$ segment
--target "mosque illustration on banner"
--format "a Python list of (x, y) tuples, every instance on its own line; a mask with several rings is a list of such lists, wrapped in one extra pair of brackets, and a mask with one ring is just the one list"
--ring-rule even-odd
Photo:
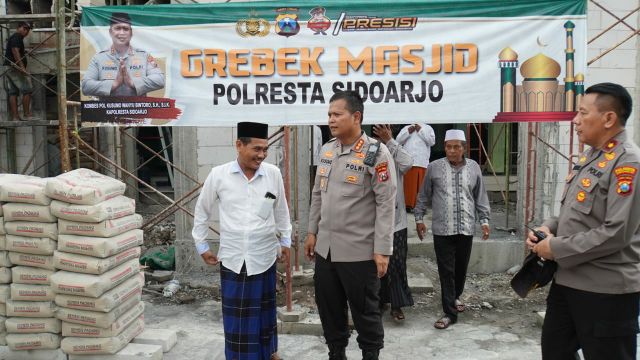
[(518, 54), (509, 47), (504, 48), (499, 54), (498, 64), (501, 72), (501, 97), (500, 111), (492, 122), (566, 121), (571, 120), (575, 115), (577, 105), (584, 94), (584, 76), (581, 72), (574, 76), (574, 63), (573, 32), (575, 24), (568, 20), (564, 25), (566, 36), (565, 61), (566, 61), (564, 85), (559, 84), (558, 77), (561, 73), (561, 67), (559, 63), (541, 52), (525, 61), (519, 69), (523, 79), (521, 86), (516, 84), (516, 72), (518, 68)]

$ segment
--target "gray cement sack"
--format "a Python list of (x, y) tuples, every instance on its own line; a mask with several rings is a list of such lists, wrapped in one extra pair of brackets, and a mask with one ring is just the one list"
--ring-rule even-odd
[(38, 318), (16, 317), (11, 317), (6, 319), (6, 328), (8, 333), (50, 333), (59, 334), (61, 331), (61, 320), (54, 318)]
[(16, 252), (32, 254), (47, 255), (52, 255), (57, 246), (57, 242), (49, 238), (45, 237), (41, 238), (11, 235), (6, 235), (6, 250)]
[(143, 231), (139, 229), (135, 229), (109, 238), (80, 236), (76, 235), (58, 235), (58, 250), (64, 252), (103, 258), (111, 256), (133, 247), (139, 246), (143, 244)]
[(13, 266), (13, 264), (10, 259), (8, 251), (0, 251), (0, 266), (3, 267), (9, 267)]
[(138, 259), (132, 259), (100, 275), (82, 274), (65, 271), (59, 271), (51, 276), (51, 282), (55, 293), (91, 297), (96, 298), (109, 290), (122, 283), (139, 272), (139, 268)]
[(4, 224), (4, 218), (2, 217), (0, 217), (0, 235), (4, 235), (6, 234), (6, 230)]
[(25, 284), (11, 283), (11, 295), (10, 299), (20, 301), (49, 301), (54, 300), (55, 296), (50, 285), (37, 285)]
[(61, 335), (48, 333), (36, 333), (34, 334), (8, 334), (6, 337), (7, 344), (11, 350), (25, 350), (38, 349), (42, 350), (47, 349), (51, 350), (60, 348)]
[(131, 324), (121, 333), (117, 336), (105, 338), (94, 338), (68, 337), (64, 338), (61, 343), (61, 347), (64, 353), (69, 354), (115, 354), (123, 348), (144, 330), (144, 322), (140, 319), (138, 319)]
[(6, 316), (6, 304), (4, 303), (0, 303), (0, 315), (2, 316)]
[(0, 185), (0, 201), (11, 203), (9, 202), (28, 203), (38, 205), (50, 205), (51, 199), (45, 193), (45, 188), (49, 179), (32, 177), (27, 179), (21, 180), (18, 182), (13, 182), (5, 183)]
[(7, 318), (3, 316), (0, 316), (0, 333), (5, 333), (6, 331), (6, 329), (5, 322)]
[(12, 273), (11, 268), (5, 267), (0, 267), (0, 284), (8, 284), (12, 282)]
[(83, 222), (99, 222), (110, 219), (114, 219), (130, 215), (135, 213), (135, 200), (122, 196), (118, 196), (94, 205), (84, 205), (67, 203), (55, 200), (50, 205), (51, 211), (56, 217), (70, 221)]
[[(2, 234), (1, 236), (0, 234), (0, 251), (5, 250), (6, 250), (6, 235)], [(1, 224), (2, 218), (0, 218), (0, 228), (1, 226), (4, 233), (4, 225), (2, 222)]]
[(10, 284), (3, 284), (5, 285), (0, 285), (0, 303), (6, 303), (10, 298)]
[(58, 220), (58, 229), (60, 234), (64, 234), (79, 235), (95, 237), (112, 237), (134, 229), (138, 229), (142, 226), (143, 220), (142, 216), (138, 214), (133, 214), (117, 219), (105, 220), (101, 222), (94, 223), (78, 222), (74, 222), (61, 219)]
[(136, 305), (128, 310), (112, 323), (110, 327), (104, 328), (71, 323), (66, 322), (62, 322), (62, 335), (65, 336), (88, 337), (110, 337), (119, 335), (125, 328), (138, 319), (143, 319), (144, 307), (144, 302), (140, 302)]
[(64, 202), (78, 204), (93, 205), (107, 200), (120, 195), (124, 194), (126, 186), (123, 182), (88, 169), (81, 168), (60, 175), (49, 180), (46, 186), (46, 194), (50, 197)]
[(57, 223), (46, 223), (34, 222), (16, 221), (11, 222), (4, 222), (6, 234), (30, 237), (47, 237), (51, 239), (56, 240), (58, 235), (58, 227)]
[(23, 221), (42, 222), (49, 223), (56, 222), (57, 218), (53, 216), (50, 207), (46, 205), (39, 205), (20, 203), (6, 203), (2, 205), (4, 221)]
[(88, 274), (101, 274), (131, 259), (136, 259), (140, 257), (141, 253), (141, 247), (136, 247), (124, 251), (120, 253), (110, 257), (102, 259), (84, 255), (72, 254), (56, 251), (54, 254), (54, 265), (57, 269)]
[(52, 301), (44, 301), (40, 302), (30, 301), (20, 301), (8, 300), (6, 304), (7, 317), (30, 317), (41, 318), (54, 317), (56, 306)]
[(141, 299), (142, 288), (144, 284), (144, 273), (139, 273), (121, 284), (106, 292), (98, 298), (94, 298), (78, 296), (59, 294), (55, 295), (55, 302), (58, 306), (75, 309), (103, 312), (109, 312), (126, 301), (133, 297)]
[(27, 254), (15, 252), (9, 252), (9, 258), (12, 264), (28, 266), (40, 268), (50, 270), (55, 270), (53, 263), (53, 255), (47, 255)]
[(0, 332), (0, 346), (5, 346), (7, 345), (6, 338), (7, 333), (5, 332)]
[(92, 326), (102, 328), (108, 328), (121, 316), (126, 312), (140, 303), (140, 299), (135, 298), (131, 298), (110, 312), (108, 313), (90, 311), (64, 308), (60, 307), (56, 313), (56, 317), (64, 322)]
[(46, 269), (30, 267), (31, 266), (16, 266), (11, 268), (12, 274), (12, 279), (13, 283), (28, 284), (39, 284), (46, 285), (50, 284), (50, 277), (56, 271)]

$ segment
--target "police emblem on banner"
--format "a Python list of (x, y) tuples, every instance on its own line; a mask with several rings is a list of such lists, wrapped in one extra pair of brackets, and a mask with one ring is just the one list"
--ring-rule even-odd
[(331, 27), (331, 20), (325, 15), (326, 9), (323, 7), (319, 6), (310, 10), (309, 13), (311, 16), (307, 23), (307, 27), (314, 32), (314, 36), (315, 35), (323, 34), (321, 35), (327, 35), (325, 31)]
[(236, 24), (236, 31), (239, 35), (243, 37), (256, 36), (262, 37), (267, 36), (271, 28), (269, 22), (264, 19), (258, 18), (256, 12), (251, 12), (248, 19), (239, 19)]
[(275, 11), (279, 13), (276, 17), (275, 22), (275, 32), (279, 35), (289, 37), (297, 34), (300, 30), (300, 26), (298, 22), (298, 16), (297, 14), (298, 8), (280, 8)]

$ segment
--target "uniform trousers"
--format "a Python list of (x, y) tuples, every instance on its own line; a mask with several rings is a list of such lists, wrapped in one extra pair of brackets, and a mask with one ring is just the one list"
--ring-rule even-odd
[(542, 356), (544, 360), (570, 360), (579, 359), (577, 353), (578, 349), (582, 349), (585, 360), (613, 359), (620, 360), (629, 360), (636, 359), (640, 293), (618, 294), (609, 294), (597, 293), (579, 290), (557, 284), (553, 282), (550, 288), (547, 299), (547, 309), (542, 331)]
[(377, 269), (373, 260), (352, 262), (332, 262), (330, 254), (325, 259), (316, 252), (315, 259), (315, 272), (314, 276), (315, 298), (323, 329), (325, 339), (330, 348), (341, 348), (347, 346), (350, 333), (348, 327), (348, 316), (347, 311), (351, 311), (353, 322), (358, 333), (357, 341), (361, 350), (378, 350), (383, 348), (384, 333), (379, 305), (379, 295), (380, 282), (377, 276)]
[(459, 234), (448, 236), (434, 235), (434, 245), (437, 261), (438, 270), (441, 286), (441, 298), (443, 311), (453, 322), (457, 321), (458, 312), (455, 305), (455, 300), (459, 298), (463, 292), (466, 279), (467, 270), (472, 246), (472, 236)]

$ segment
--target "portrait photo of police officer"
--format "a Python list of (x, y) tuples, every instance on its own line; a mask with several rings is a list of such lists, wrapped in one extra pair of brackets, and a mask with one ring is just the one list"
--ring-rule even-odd
[(131, 41), (133, 34), (130, 16), (126, 13), (119, 12), (112, 14), (110, 21), (109, 34), (112, 40), (112, 46), (95, 54), (92, 58), (81, 82), (82, 95), (103, 97), (108, 96), (146, 96), (149, 92), (163, 88), (165, 84), (165, 77), (152, 55), (148, 52), (131, 46)]

